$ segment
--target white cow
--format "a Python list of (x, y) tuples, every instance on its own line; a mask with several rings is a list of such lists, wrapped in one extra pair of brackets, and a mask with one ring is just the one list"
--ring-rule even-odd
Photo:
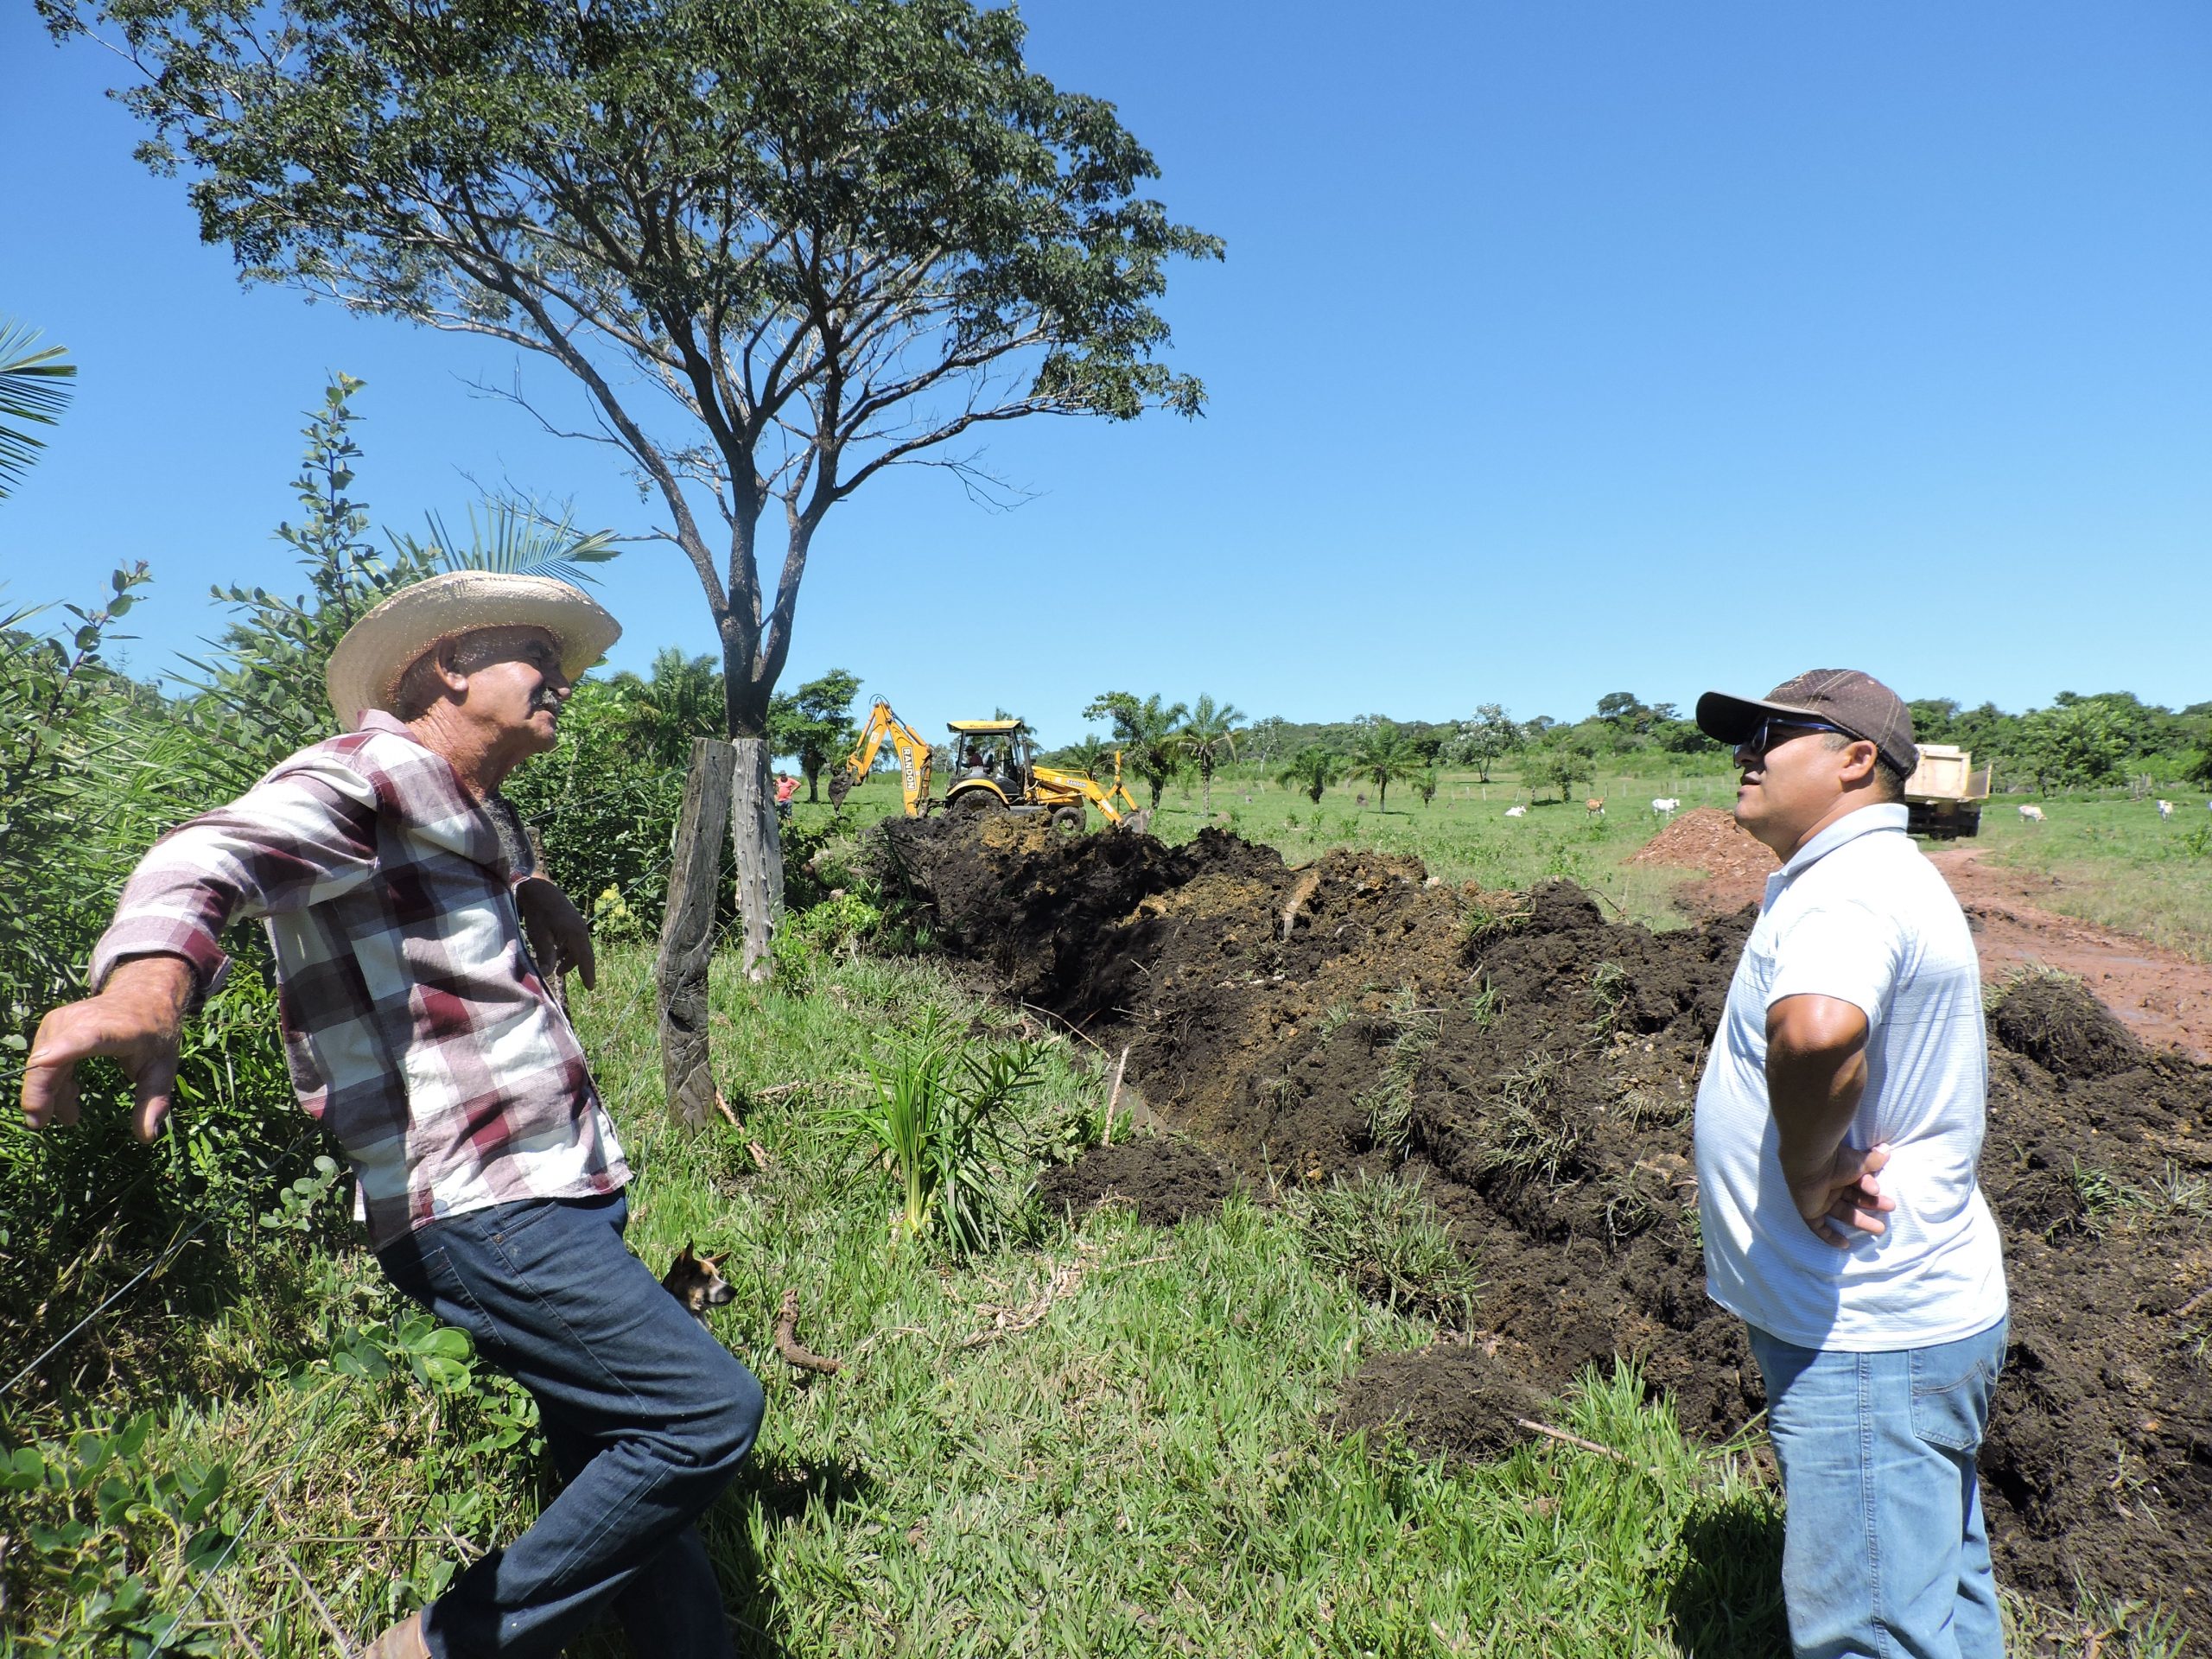
[(1525, 816), (1527, 809), (1525, 805), (1516, 804), (1506, 810), (1504, 816), (1510, 818), (1518, 818)]
[(1651, 809), (1655, 816), (1663, 816), (1670, 814), (1680, 809), (1680, 798), (1654, 798), (1651, 802)]
[(2045, 813), (2040, 806), (2032, 804), (2023, 804), (2018, 809), (2023, 821), (2042, 823), (2045, 821)]
[(2156, 803), (2158, 812), (2162, 821), (2170, 820), (2174, 811), (2174, 804), (2171, 800), (2158, 799)]

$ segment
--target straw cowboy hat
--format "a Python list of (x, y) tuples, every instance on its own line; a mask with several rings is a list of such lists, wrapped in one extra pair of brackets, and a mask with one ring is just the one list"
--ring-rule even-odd
[(333, 652), (325, 673), (328, 696), (343, 729), (354, 730), (370, 709), (390, 709), (404, 672), (424, 653), (448, 640), (479, 629), (523, 626), (540, 627), (554, 636), (563, 674), (572, 681), (597, 662), (620, 636), (621, 627), (605, 609), (577, 587), (550, 577), (458, 570), (416, 582), (391, 594), (354, 623)]

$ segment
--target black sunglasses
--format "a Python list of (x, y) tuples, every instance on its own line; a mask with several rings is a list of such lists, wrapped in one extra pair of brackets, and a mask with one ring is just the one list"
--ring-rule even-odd
[(1774, 747), (1803, 734), (1828, 733), (1857, 737), (1837, 725), (1802, 717), (1770, 715), (1763, 718), (1749, 737), (1734, 745), (1734, 753), (1749, 753), (1763, 759)]

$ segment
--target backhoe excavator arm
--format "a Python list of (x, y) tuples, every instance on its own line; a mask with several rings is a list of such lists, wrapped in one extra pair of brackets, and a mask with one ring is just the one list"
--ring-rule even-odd
[(899, 760), (906, 813), (909, 817), (922, 816), (929, 801), (932, 754), (930, 744), (893, 714), (887, 700), (879, 697), (874, 703), (857, 742), (830, 781), (832, 805), (841, 806), (849, 791), (867, 776), (887, 738), (892, 742)]

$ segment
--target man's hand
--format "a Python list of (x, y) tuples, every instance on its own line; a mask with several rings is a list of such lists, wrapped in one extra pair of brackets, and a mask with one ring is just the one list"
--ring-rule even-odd
[(1841, 1248), (1853, 1242), (1849, 1229), (1878, 1236), (1887, 1229), (1882, 1216), (1896, 1208), (1896, 1198), (1883, 1193), (1878, 1173), (1890, 1160), (1890, 1148), (1885, 1144), (1863, 1150), (1846, 1145), (1839, 1147), (1827, 1166), (1802, 1177), (1785, 1169), (1793, 1200), (1802, 1218), (1822, 1240)]
[(79, 1113), (76, 1063), (99, 1054), (115, 1058), (134, 1082), (137, 1101), (133, 1128), (139, 1140), (151, 1141), (159, 1133), (170, 1109), (178, 1063), (181, 1027), (194, 987), (193, 969), (181, 957), (158, 955), (130, 958), (113, 969), (100, 995), (54, 1009), (43, 1018), (27, 1060), (22, 1095), (25, 1119), (34, 1130), (51, 1122), (74, 1124)]
[(533, 954), (543, 976), (557, 988), (562, 976), (571, 969), (577, 970), (586, 990), (595, 988), (595, 956), (588, 926), (565, 893), (547, 877), (532, 875), (517, 884), (513, 894)]
[(1779, 1161), (1798, 1214), (1818, 1236), (1834, 1246), (1847, 1247), (1853, 1242), (1847, 1226), (1875, 1235), (1886, 1230), (1881, 1216), (1897, 1206), (1875, 1178), (1890, 1157), (1886, 1145), (1863, 1151), (1844, 1144), (1866, 1086), (1868, 1023), (1864, 1012), (1847, 1000), (1806, 994), (1783, 998), (1769, 1010), (1766, 1071), (1770, 1108), (1777, 1129)]

